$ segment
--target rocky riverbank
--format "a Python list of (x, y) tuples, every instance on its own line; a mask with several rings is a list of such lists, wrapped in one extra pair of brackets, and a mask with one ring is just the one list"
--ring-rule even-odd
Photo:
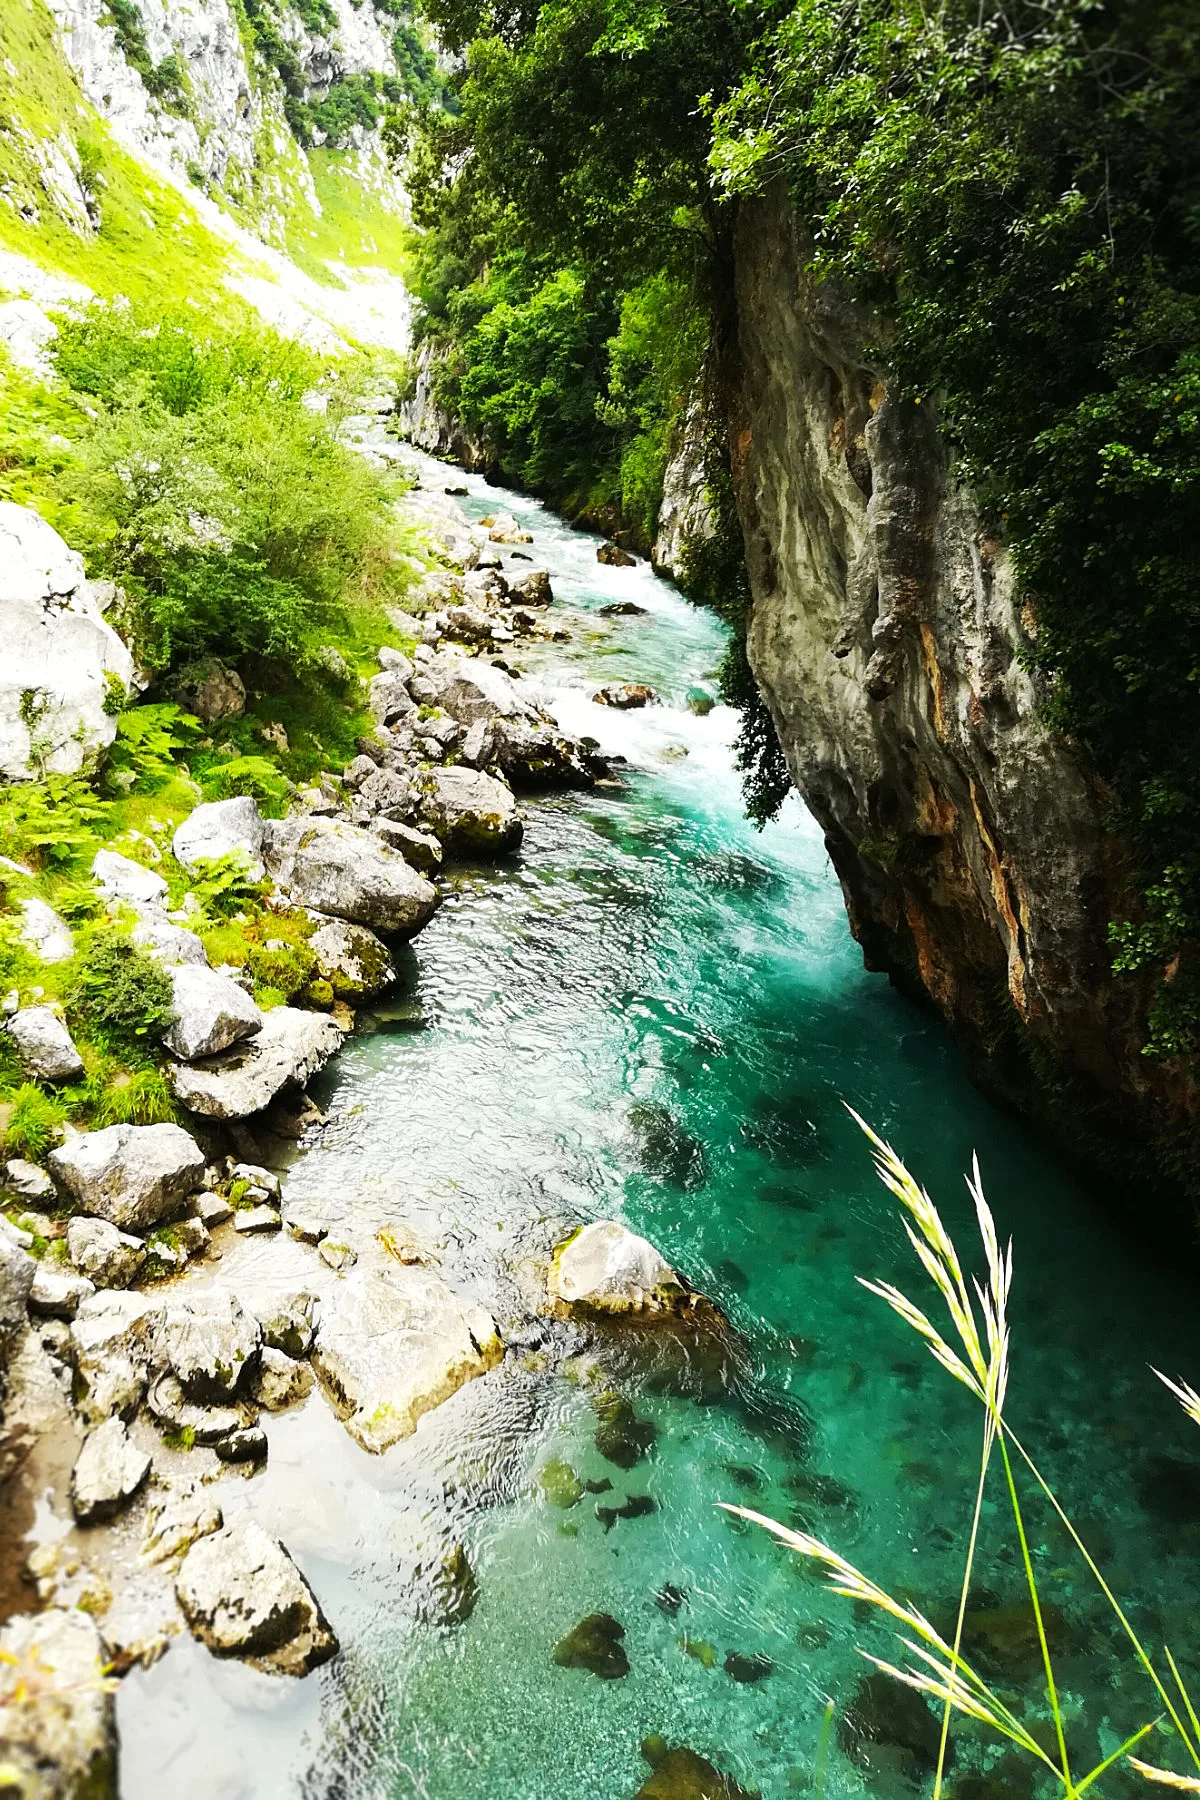
[[(314, 1203), (289, 1201), (288, 1167), (323, 1115), (305, 1088), (384, 999), (402, 946), (434, 916), (446, 871), (511, 853), (522, 840), (519, 794), (611, 779), (595, 744), (562, 734), (509, 660), (520, 639), (558, 637), (548, 576), (527, 564), (516, 523), (502, 514), (473, 529), (447, 494), (423, 491), (410, 499), (443, 552), (416, 598), (418, 640), (412, 657), (385, 647), (368, 694), (375, 727), (346, 769), (294, 794), (285, 817), (272, 820), (247, 796), (196, 805), (171, 837), (173, 861), (198, 877), (233, 859), (283, 930), (301, 920), (316, 967), (308, 991), (324, 1004), (260, 1006), (237, 965), (212, 966), (188, 896), (177, 906), (154, 863), (106, 846), (93, 857), (92, 879), (105, 906), (169, 977), (172, 1006), (161, 1040), (181, 1122), (65, 1130), (43, 1159), (9, 1158), (0, 1226), (0, 1340), (5, 1388), (0, 1452), (9, 1520), (0, 1753), (22, 1795), (116, 1794), (119, 1782), (113, 1687), (129, 1669), (151, 1666), (185, 1630), (210, 1651), (275, 1675), (300, 1676), (338, 1654), (337, 1627), (287, 1546), (248, 1517), (241, 1497), (267, 1466), (266, 1420), (320, 1395), (363, 1450), (385, 1453), (466, 1384), (535, 1356), (576, 1357), (588, 1381), (649, 1352), (679, 1379), (726, 1382), (731, 1351), (724, 1325), (646, 1242), (617, 1225), (559, 1226), (557, 1250), (530, 1252), (523, 1299), (500, 1323), (472, 1290), (471, 1267), (413, 1232), (400, 1207), (373, 1232), (337, 1230)], [(402, 1553), (416, 1615), (450, 1627), (470, 1614), (478, 1587), (464, 1546), (435, 1509)], [(27, 1075), (52, 1087), (83, 1068), (60, 1007), (19, 989), (7, 998), (6, 1034)], [(25, 901), (22, 930), (44, 955), (71, 951), (71, 925), (44, 902)], [(639, 1459), (638, 1420), (614, 1393), (605, 1418), (613, 1456)], [(229, 687), (228, 671), (212, 672), (214, 692)]]

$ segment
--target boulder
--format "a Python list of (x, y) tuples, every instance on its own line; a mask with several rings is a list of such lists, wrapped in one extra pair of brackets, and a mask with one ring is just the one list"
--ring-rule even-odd
[(268, 1444), (265, 1433), (256, 1427), (243, 1427), (218, 1440), (214, 1446), (218, 1459), (229, 1464), (260, 1463), (266, 1460), (268, 1452)]
[(670, 1748), (662, 1738), (648, 1737), (642, 1745), (643, 1756), (652, 1764), (653, 1773), (638, 1790), (635, 1800), (762, 1800), (757, 1792), (750, 1792), (697, 1753), (685, 1747)]
[(541, 607), (550, 605), (553, 601), (554, 597), (549, 574), (544, 570), (534, 570), (511, 583), (510, 590), (510, 597), (513, 601), (526, 606)]
[(36, 1164), (20, 1158), (9, 1159), (4, 1166), (4, 1186), (6, 1190), (24, 1200), (37, 1204), (52, 1201), (55, 1192), (53, 1183), (47, 1173)]
[(50, 1171), (61, 1192), (68, 1196), (80, 1211), (102, 1218), (119, 1227), (144, 1232), (168, 1216), (204, 1179), (205, 1159), (194, 1139), (178, 1125), (166, 1123), (148, 1126), (116, 1125), (75, 1137), (49, 1155)]
[(253, 797), (242, 796), (198, 805), (175, 832), (172, 846), (175, 857), (188, 871), (194, 871), (201, 862), (214, 860), (239, 850), (247, 860), (250, 879), (261, 879), (263, 872), (262, 855), (267, 826)]
[(388, 819), (378, 819), (372, 828), (390, 847), (400, 852), (413, 868), (428, 876), (435, 874), (442, 865), (442, 849), (436, 837), (401, 822)]
[(132, 941), (166, 966), (182, 965), (207, 966), (207, 954), (200, 938), (196, 933), (170, 920), (160, 907), (147, 905), (138, 908), (138, 922), (131, 933)]
[(392, 768), (373, 768), (370, 774), (361, 781), (358, 790), (359, 805), (370, 814), (404, 819), (414, 808), (412, 780), (408, 774)]
[(33, 299), (17, 298), (0, 304), (0, 342), (13, 364), (45, 379), (53, 374), (53, 366), (46, 353), (48, 344), (59, 334), (56, 324)]
[(523, 835), (523, 824), (510, 788), (495, 778), (481, 771), (461, 766), (431, 769), (425, 778), (420, 817), (451, 856), (462, 858), (491, 858), (517, 848)]
[(370, 681), (368, 695), (369, 704), (372, 715), (379, 725), (389, 726), (398, 720), (416, 711), (416, 704), (408, 691), (407, 682), (413, 672), (410, 664), (407, 675), (398, 669), (385, 669)]
[(420, 1417), (442, 1402), (466, 1382), (485, 1373), (501, 1360), (502, 1348), (493, 1319), (482, 1307), (456, 1297), (442, 1280), (426, 1270), (390, 1262), (383, 1266), (370, 1266), (342, 1280), (324, 1303), (312, 1357), (316, 1372), (349, 1433), (367, 1450), (378, 1453), (412, 1434)]
[(69, 1258), (75, 1268), (97, 1288), (122, 1289), (129, 1287), (143, 1264), (146, 1254), (144, 1245), (137, 1237), (123, 1233), (107, 1220), (76, 1216), (68, 1222), (66, 1239)]
[(10, 1228), (0, 1231), (0, 1365), (4, 1360), (18, 1331), (26, 1322), (28, 1300), (38, 1266), (25, 1246), (30, 1241)]
[(531, 710), (509, 676), (492, 664), (478, 659), (468, 660), (447, 655), (430, 665), (428, 679), (435, 703), (462, 725), (469, 726), (479, 719), (526, 716)]
[(168, 1072), (175, 1095), (186, 1108), (207, 1118), (242, 1119), (260, 1111), (289, 1086), (303, 1086), (339, 1050), (345, 1034), (328, 1015), (287, 1007), (276, 1007), (265, 1014), (262, 1028), (256, 1036), (200, 1064), (174, 1064)]
[(261, 1340), (260, 1325), (231, 1292), (213, 1288), (167, 1304), (160, 1321), (155, 1347), (155, 1361), (168, 1366), (178, 1379), (186, 1397), (201, 1403), (218, 1403), (232, 1399), (247, 1385), (258, 1363)]
[(81, 1302), (95, 1293), (95, 1286), (89, 1279), (68, 1269), (64, 1269), (47, 1260), (38, 1263), (28, 1299), (29, 1310), (38, 1316), (69, 1321), (74, 1318)]
[(70, 928), (54, 909), (41, 899), (29, 898), (18, 903), (22, 918), (20, 940), (45, 963), (52, 964), (69, 959), (74, 954), (74, 939)]
[(629, 601), (612, 602), (602, 606), (598, 609), (601, 617), (624, 617), (647, 616), (648, 609)]
[(188, 1433), (194, 1443), (207, 1446), (214, 1445), (242, 1427), (245, 1415), (241, 1405), (205, 1405), (188, 1398), (175, 1374), (168, 1370), (151, 1379), (146, 1392), (146, 1408), (162, 1429), (176, 1435)]
[(153, 1493), (147, 1503), (141, 1553), (144, 1561), (153, 1565), (170, 1561), (182, 1555), (200, 1538), (220, 1530), (224, 1522), (221, 1508), (199, 1483), (188, 1481)]
[(382, 670), (398, 674), (405, 680), (410, 679), (414, 671), (413, 663), (404, 653), (392, 646), (382, 646), (377, 653), (377, 659)]
[(553, 1654), (554, 1662), (560, 1667), (586, 1670), (605, 1680), (624, 1678), (630, 1671), (630, 1663), (622, 1643), (626, 1629), (608, 1613), (595, 1613), (585, 1617), (556, 1644)]
[(608, 542), (598, 547), (596, 554), (597, 561), (605, 566), (624, 567), (635, 566), (636, 560), (631, 554), (613, 542)]
[(315, 1334), (316, 1296), (307, 1290), (278, 1297), (270, 1309), (260, 1313), (259, 1320), (264, 1345), (293, 1359), (306, 1357), (311, 1350)]
[(66, 1083), (80, 1078), (85, 1074), (84, 1064), (65, 1024), (50, 1006), (21, 1007), (8, 1021), (7, 1030), (14, 1044), (24, 1072), (32, 1078), (52, 1083)]
[(657, 697), (653, 689), (643, 684), (608, 684), (593, 695), (594, 702), (618, 710), (640, 709), (654, 702)]
[(151, 1457), (132, 1443), (123, 1420), (114, 1415), (109, 1417), (87, 1436), (76, 1460), (71, 1477), (71, 1501), (77, 1523), (84, 1525), (100, 1523), (113, 1517), (126, 1506), (145, 1482), (151, 1467)]
[(264, 1203), (249, 1207), (240, 1207), (235, 1211), (233, 1221), (235, 1231), (245, 1234), (279, 1231), (282, 1224), (281, 1213), (274, 1207)]
[(218, 1226), (227, 1222), (233, 1217), (233, 1208), (223, 1196), (213, 1191), (205, 1190), (193, 1197), (196, 1216), (209, 1232)]
[(581, 744), (556, 732), (545, 724), (533, 724), (524, 719), (497, 718), (490, 725), (492, 758), (515, 787), (536, 790), (569, 787), (591, 787), (595, 779), (590, 760)]
[(523, 531), (514, 516), (509, 513), (500, 512), (494, 515), (489, 515), (480, 521), (481, 526), (486, 527), (489, 540), (496, 543), (527, 543), (532, 542), (531, 534)]
[(170, 692), (184, 710), (209, 725), (226, 718), (241, 716), (245, 712), (246, 693), (245, 686), (237, 672), (224, 666), (215, 658), (210, 657), (188, 665), (175, 676)]
[(167, 882), (151, 869), (117, 852), (102, 849), (94, 857), (91, 868), (92, 875), (104, 899), (123, 902), (138, 908), (147, 905), (159, 907), (167, 892)]
[(172, 1054), (186, 1062), (216, 1053), (262, 1030), (263, 1015), (254, 1001), (234, 980), (208, 967), (185, 963), (171, 968), (175, 1019), (161, 1040)]
[(616, 1221), (596, 1221), (579, 1230), (557, 1247), (551, 1261), (547, 1287), (552, 1302), (567, 1313), (621, 1315), (682, 1311), (690, 1302), (689, 1291), (651, 1243)]
[(306, 1363), (298, 1361), (278, 1349), (264, 1348), (261, 1353), (259, 1367), (253, 1382), (253, 1395), (258, 1404), (270, 1411), (282, 1410), (306, 1398), (312, 1387), (312, 1373)]
[(297, 904), (390, 934), (410, 937), (426, 923), (438, 904), (438, 892), (399, 855), (371, 832), (327, 818), (288, 822), (288, 827), (275, 834), (270, 854), (272, 872)]
[(105, 1677), (106, 1649), (92, 1617), (80, 1609), (54, 1608), (39, 1614), (15, 1616), (0, 1633), (0, 1760), (9, 1794), (40, 1800), (117, 1800), (117, 1747), (113, 1687)]
[(240, 1657), (266, 1672), (302, 1675), (336, 1655), (338, 1642), (309, 1586), (282, 1544), (251, 1522), (202, 1536), (187, 1552), (177, 1576), (176, 1595), (194, 1636), (218, 1657)]
[(131, 653), (104, 618), (95, 592), (85, 576), (82, 559), (35, 510), (4, 500), (0, 504), (0, 614), (5, 652), (0, 663), (0, 780), (25, 781), (50, 773), (73, 773), (94, 763), (116, 735), (114, 696), (123, 703), (134, 681)]
[(366, 927), (337, 919), (323, 920), (309, 940), (309, 947), (317, 958), (317, 975), (329, 982), (337, 999), (354, 1000), (375, 995), (395, 981), (396, 971), (386, 946)]
[(114, 1414), (129, 1418), (135, 1412), (145, 1390), (150, 1359), (162, 1310), (162, 1303), (140, 1294), (112, 1290), (101, 1292), (81, 1302), (71, 1326), (71, 1358), (76, 1372), (76, 1406), (85, 1424), (95, 1427)]

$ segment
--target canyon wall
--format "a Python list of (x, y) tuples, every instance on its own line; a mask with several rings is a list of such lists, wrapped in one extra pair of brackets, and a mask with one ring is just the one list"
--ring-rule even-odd
[(731, 458), (753, 599), (746, 648), (797, 786), (823, 828), (864, 959), (932, 1002), (965, 1050), (975, 1073), (1112, 1175), (1112, 1148), (1151, 1140), (1169, 1163), (1196, 1116), (1196, 1087), (1183, 1075), (1142, 1055), (1147, 995), (1135, 980), (1112, 978), (1106, 928), (1123, 900), (1122, 850), (1105, 826), (1104, 787), (1075, 747), (1046, 723), (1040, 686), (1023, 655), (1037, 634), (1037, 618), (1016, 594), (1010, 560), (957, 476), (932, 405), (895, 399), (861, 355), (870, 323), (828, 284), (812, 285), (786, 200), (777, 196), (742, 206), (735, 234), (736, 316), (726, 356)]

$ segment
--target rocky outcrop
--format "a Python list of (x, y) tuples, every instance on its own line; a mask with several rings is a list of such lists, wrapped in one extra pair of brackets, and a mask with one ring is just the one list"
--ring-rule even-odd
[(194, 1139), (178, 1125), (164, 1124), (148, 1126), (117, 1125), (77, 1136), (49, 1155), (49, 1165), (56, 1183), (81, 1211), (107, 1220), (118, 1228), (145, 1231), (171, 1214), (204, 1179), (205, 1159)]
[(94, 764), (116, 734), (114, 699), (123, 702), (133, 683), (133, 663), (128, 649), (104, 619), (97, 592), (85, 577), (83, 560), (35, 510), (0, 501), (0, 622), (5, 652), (0, 662), (0, 778), (9, 781), (33, 780), (47, 773), (71, 773)]
[[(1024, 656), (1038, 628), (1035, 613), (1017, 594), (1010, 557), (958, 476), (932, 404), (894, 398), (862, 352), (872, 330), (830, 283), (812, 285), (795, 222), (782, 195), (743, 206), (736, 231), (737, 337), (727, 368), (733, 471), (753, 598), (747, 652), (798, 788), (821, 824), (868, 967), (887, 970), (930, 1000), (967, 1049), (976, 1070), (1079, 1147), (1096, 1152), (1107, 1132), (1156, 1134), (1190, 1116), (1197, 1096), (1179, 1074), (1142, 1056), (1144, 998), (1111, 977), (1106, 925), (1119, 907), (1120, 857), (1104, 826), (1105, 793), (1074, 747), (1045, 720), (1044, 695)], [(1069, 1105), (1056, 1107), (1046, 1060), (1078, 1085)], [(1082, 1118), (1082, 1097), (1102, 1101)]]
[(709, 445), (708, 412), (703, 384), (699, 384), (673, 425), (651, 559), (655, 572), (676, 580), (686, 579), (688, 559), (714, 536), (716, 528), (709, 497), (708, 455)]
[(201, 1536), (187, 1551), (177, 1576), (176, 1595), (193, 1634), (218, 1657), (239, 1657), (270, 1674), (304, 1675), (336, 1654), (339, 1644), (313, 1593), (283, 1545), (250, 1522)]
[(345, 1033), (328, 1015), (287, 1007), (277, 1007), (265, 1014), (261, 1031), (228, 1051), (199, 1062), (173, 1065), (169, 1073), (175, 1095), (191, 1111), (208, 1118), (230, 1120), (245, 1118), (259, 1112), (287, 1088), (301, 1087), (337, 1053)]

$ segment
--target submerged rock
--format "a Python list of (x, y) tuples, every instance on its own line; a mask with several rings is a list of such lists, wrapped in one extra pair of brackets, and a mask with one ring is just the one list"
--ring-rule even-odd
[(749, 1655), (731, 1651), (726, 1656), (724, 1663), (725, 1672), (735, 1681), (742, 1684), (756, 1684), (770, 1675), (775, 1667), (771, 1658), (759, 1652)]
[(176, 1594), (193, 1635), (218, 1657), (238, 1657), (267, 1672), (301, 1676), (333, 1657), (340, 1646), (310, 1587), (282, 1544), (253, 1522), (207, 1534), (192, 1545), (185, 1556), (176, 1581)]
[(669, 1108), (656, 1101), (637, 1101), (630, 1107), (629, 1124), (636, 1148), (639, 1167), (646, 1173), (690, 1189), (701, 1185), (706, 1177), (703, 1147)]
[(185, 1063), (220, 1052), (236, 1042), (260, 1032), (264, 1017), (250, 995), (233, 979), (206, 966), (183, 963), (170, 968), (175, 1019), (162, 1038), (165, 1047)]
[[(936, 1768), (941, 1736), (941, 1721), (919, 1693), (879, 1670), (862, 1678), (838, 1728), (838, 1742), (845, 1753), (861, 1765), (870, 1769), (874, 1746), (908, 1751), (917, 1769)], [(947, 1743), (947, 1762), (953, 1761), (953, 1740)]]
[(54, 1608), (34, 1616), (16, 1616), (0, 1633), (0, 1763), (5, 1769), (8, 1792), (30, 1800), (117, 1800), (117, 1745), (112, 1684), (105, 1677), (107, 1658), (103, 1641), (90, 1615), (77, 1609)]
[(651, 1515), (658, 1510), (656, 1501), (649, 1495), (628, 1496), (620, 1506), (605, 1506), (598, 1504), (595, 1508), (595, 1515), (607, 1534), (618, 1520), (630, 1520)]
[(550, 1458), (544, 1466), (538, 1478), (541, 1490), (550, 1505), (564, 1509), (571, 1509), (583, 1498), (584, 1488), (575, 1471), (568, 1463), (558, 1458)]
[(608, 684), (592, 696), (596, 703), (618, 710), (640, 709), (656, 701), (657, 697), (653, 689), (643, 684)]
[(624, 1678), (630, 1671), (630, 1664), (622, 1642), (626, 1634), (623, 1626), (608, 1613), (593, 1613), (583, 1619), (559, 1641), (554, 1650), (553, 1659), (559, 1667), (585, 1669), (605, 1680)]
[(643, 1741), (642, 1752), (654, 1772), (638, 1790), (635, 1800), (761, 1800), (759, 1793), (747, 1790), (700, 1755), (684, 1747), (669, 1748), (664, 1739), (654, 1736)]
[(653, 1245), (617, 1221), (596, 1221), (580, 1229), (556, 1248), (551, 1261), (547, 1285), (551, 1301), (567, 1313), (618, 1315), (682, 1311), (691, 1298), (682, 1281)]
[(634, 556), (615, 543), (610, 541), (599, 546), (596, 553), (596, 561), (606, 566), (623, 567), (635, 566), (636, 560)]
[(263, 1026), (258, 1035), (203, 1063), (174, 1065), (168, 1073), (176, 1096), (189, 1110), (214, 1119), (240, 1119), (260, 1111), (288, 1086), (302, 1086), (327, 1063), (342, 1045), (344, 1033), (328, 1015), (287, 1007), (276, 1007), (265, 1014)]
[(347, 1278), (325, 1299), (313, 1353), (313, 1366), (348, 1431), (365, 1449), (378, 1453), (411, 1434), (420, 1418), (463, 1385), (499, 1363), (503, 1351), (494, 1321), (482, 1307), (457, 1298), (440, 1278), (425, 1269), (390, 1263)]
[(594, 1435), (595, 1446), (604, 1458), (627, 1472), (647, 1455), (657, 1441), (657, 1428), (651, 1421), (639, 1419), (629, 1401), (619, 1394), (611, 1393), (598, 1398), (594, 1405), (600, 1421)]
[(82, 1212), (104, 1218), (119, 1228), (146, 1231), (172, 1213), (203, 1180), (206, 1161), (193, 1137), (177, 1125), (164, 1123), (150, 1126), (116, 1125), (75, 1137), (51, 1154), (48, 1160), (54, 1181)]
[(83, 1061), (64, 1022), (49, 1005), (20, 1008), (8, 1021), (7, 1031), (16, 1049), (23, 1071), (32, 1078), (55, 1084), (75, 1081), (85, 1074)]
[(74, 1465), (71, 1478), (71, 1499), (76, 1521), (82, 1525), (99, 1523), (113, 1517), (124, 1508), (139, 1490), (150, 1472), (152, 1458), (132, 1442), (125, 1425), (119, 1417), (111, 1416), (88, 1435)]

